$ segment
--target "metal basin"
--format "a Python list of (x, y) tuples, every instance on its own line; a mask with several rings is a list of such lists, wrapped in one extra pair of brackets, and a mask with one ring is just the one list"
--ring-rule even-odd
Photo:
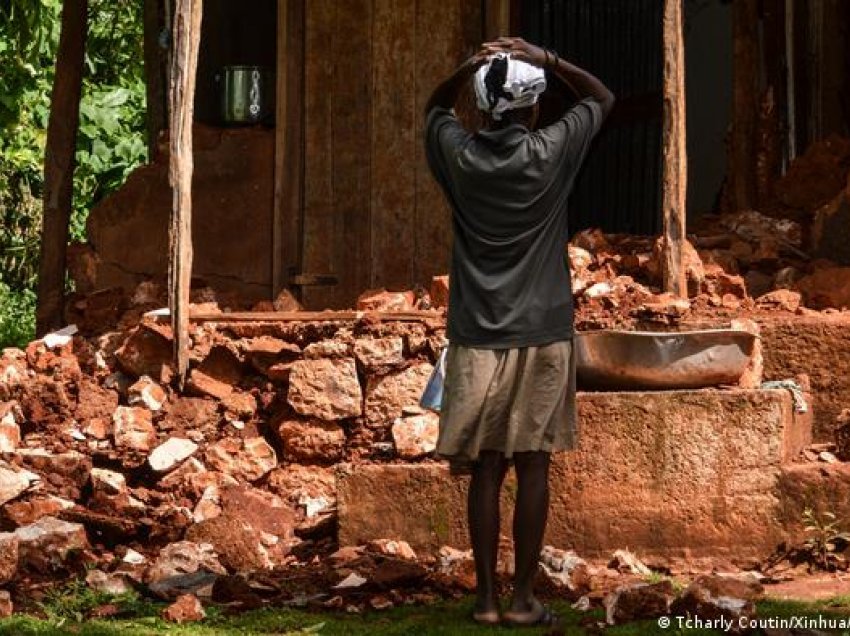
[(696, 388), (737, 383), (749, 363), (757, 336), (746, 331), (731, 329), (718, 329), (681, 332), (650, 332), (607, 330), (591, 332), (579, 332), (575, 335), (577, 382), (581, 387), (607, 389), (673, 389)]

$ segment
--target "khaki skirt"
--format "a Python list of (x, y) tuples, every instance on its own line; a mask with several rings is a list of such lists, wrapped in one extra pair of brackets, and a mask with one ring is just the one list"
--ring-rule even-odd
[(556, 451), (574, 449), (578, 436), (576, 409), (575, 360), (572, 343), (569, 339), (542, 346), (504, 349), (483, 349), (450, 344), (446, 357), (445, 381), (435, 457), (449, 460), (453, 474), (466, 473), (481, 450), (501, 451), (512, 463), (512, 453), (530, 451)]

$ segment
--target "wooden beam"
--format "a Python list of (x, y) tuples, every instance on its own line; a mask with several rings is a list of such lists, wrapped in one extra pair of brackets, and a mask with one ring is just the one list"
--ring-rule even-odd
[(149, 155), (149, 161), (153, 161), (156, 153), (158, 135), (167, 127), (166, 81), (164, 64), (165, 60), (164, 52), (160, 44), (160, 36), (165, 24), (164, 5), (163, 0), (144, 0), (144, 61), (146, 85), (146, 98), (147, 110), (146, 114)]
[(344, 310), (328, 310), (324, 311), (268, 312), (199, 312), (191, 314), (191, 321), (196, 322), (222, 322), (226, 323), (239, 322), (350, 322), (360, 320), (368, 316), (369, 320), (384, 321), (413, 322), (426, 322), (443, 320), (445, 316), (444, 312), (433, 310), (416, 310), (404, 312), (375, 312)]
[(663, 217), (662, 266), (664, 290), (680, 297), (687, 297), (686, 271), (683, 262), (683, 246), (685, 241), (687, 176), (685, 71), (682, 0), (665, 0), (663, 26), (664, 71), (663, 76), (664, 109), (663, 132), (663, 184), (662, 201)]
[(511, 31), (511, 0), (485, 0), (484, 23), (485, 38), (489, 41), (494, 40), (502, 36), (509, 36), (514, 34)]
[(758, 0), (737, 0), (733, 4), (733, 29), (734, 75), (731, 150), (728, 166), (734, 209), (739, 210), (752, 209), (756, 204), (757, 172), (756, 138), (759, 107), (758, 75), (759, 71), (759, 21)]
[(36, 321), (37, 335), (43, 335), (51, 329), (62, 326), (63, 318), (67, 247), (73, 203), (73, 181), (75, 166), (76, 139), (79, 126), (79, 116), (87, 27), (88, 0), (66, 0), (63, 4), (60, 35), (45, 152), (43, 213)]
[(203, 6), (203, 0), (177, 0), (173, 21), (172, 58), (169, 93), (170, 115), (170, 181), (173, 192), (173, 205), (170, 228), (169, 281), (169, 301), (171, 321), (174, 337), (174, 362), (181, 387), (188, 369), (189, 343), (189, 303), (192, 263), (192, 209), (193, 145), (192, 130), (194, 115), (194, 98)]
[(272, 291), (273, 299), (287, 285), (290, 277), (300, 269), (301, 259), (300, 253), (303, 206), (303, 176), (304, 34), (305, 0), (278, 0), (276, 113), (273, 222)]

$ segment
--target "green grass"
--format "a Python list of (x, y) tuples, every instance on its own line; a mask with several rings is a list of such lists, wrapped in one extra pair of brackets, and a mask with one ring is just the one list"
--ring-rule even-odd
[[(459, 601), (443, 602), (434, 605), (400, 607), (385, 611), (372, 611), (360, 616), (336, 612), (322, 614), (292, 609), (268, 609), (227, 616), (215, 608), (210, 609), (208, 618), (200, 624), (181, 626), (167, 624), (157, 617), (163, 605), (142, 602), (137, 598), (126, 598), (124, 609), (132, 609), (136, 614), (133, 619), (79, 621), (66, 615), (79, 611), (89, 611), (95, 599), (90, 595), (81, 600), (73, 601), (65, 599), (57, 605), (56, 597), (45, 601), (44, 608), (48, 618), (44, 620), (22, 616), (0, 621), (0, 634), (19, 636), (49, 636), (69, 634), (84, 636), (143, 636), (163, 634), (178, 636), (208, 636), (224, 634), (255, 635), (283, 634), (358, 635), (385, 636), (415, 634), (453, 635), (496, 634), (543, 634), (545, 630), (533, 629), (488, 628), (475, 625), (468, 619), (473, 600), (470, 596)], [(813, 603), (767, 601), (759, 605), (759, 616), (799, 616), (830, 612), (842, 616), (850, 614), (850, 599), (842, 597)], [(611, 628), (605, 631), (612, 636), (656, 636), (686, 633), (690, 636), (719, 633), (706, 630), (661, 629), (651, 620)], [(583, 615), (571, 609), (568, 603), (555, 601), (553, 605), (565, 621), (567, 634), (582, 634), (586, 632), (578, 625)], [(591, 614), (601, 621), (603, 612), (595, 610)]]

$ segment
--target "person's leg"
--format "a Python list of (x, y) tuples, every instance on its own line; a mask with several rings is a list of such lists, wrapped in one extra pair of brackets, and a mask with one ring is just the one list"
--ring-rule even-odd
[(499, 500), (501, 486), (507, 470), (507, 462), (501, 452), (493, 451), (481, 451), (478, 459), (472, 464), (472, 474), (468, 494), (468, 517), (471, 543), (475, 562), (477, 589), (475, 608), (475, 616), (490, 615), (495, 618), (499, 609), (496, 586), (496, 565), (498, 552), (500, 519)]
[(543, 537), (548, 515), (549, 497), (548, 477), (550, 460), (550, 453), (541, 451), (517, 453), (513, 454), (518, 484), (516, 503), (513, 521), (515, 560), (514, 588), (510, 610), (513, 615), (529, 613), (538, 614), (543, 610), (533, 595), (533, 585), (538, 566)]

